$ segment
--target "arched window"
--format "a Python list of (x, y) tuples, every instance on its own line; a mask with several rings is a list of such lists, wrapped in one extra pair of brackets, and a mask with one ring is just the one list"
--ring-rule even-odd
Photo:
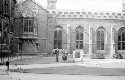
[(120, 28), (118, 32), (118, 50), (125, 50), (125, 28)]
[(60, 27), (56, 27), (54, 30), (54, 49), (59, 48), (57, 49), (62, 49), (62, 29)]
[(104, 39), (105, 35), (105, 31), (103, 27), (101, 27), (97, 29), (97, 50), (104, 50), (104, 46), (105, 38)]
[(80, 26), (76, 28), (76, 49), (83, 49), (83, 28)]

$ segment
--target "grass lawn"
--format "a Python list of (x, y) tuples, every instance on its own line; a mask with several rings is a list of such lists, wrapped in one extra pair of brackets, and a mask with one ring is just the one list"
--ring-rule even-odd
[[(33, 57), (35, 58), (22, 59), (23, 60), (14, 61), (10, 63), (11, 65), (15, 64), (19, 65), (23, 65), (36, 64), (45, 64), (56, 63), (56, 58), (54, 57)], [(63, 62), (62, 57), (59, 57), (59, 63), (64, 63), (64, 60)], [(69, 62), (67, 63), (72, 62), (72, 58), (67, 58), (69, 59), (65, 62)]]
[[(36, 69), (27, 69), (22, 71), (25, 73), (29, 73), (44, 74), (57, 74), (72, 75), (89, 75), (104, 76), (125, 76), (125, 67), (124, 69), (122, 68), (123, 69), (117, 68), (103, 68), (91, 67), (87, 67), (75, 65), (73, 66), (59, 67), (53, 67)], [(17, 71), (16, 69), (15, 71)]]

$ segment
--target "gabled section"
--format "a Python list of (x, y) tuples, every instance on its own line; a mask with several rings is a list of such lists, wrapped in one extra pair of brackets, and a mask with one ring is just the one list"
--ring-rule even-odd
[(40, 10), (42, 10), (47, 13), (47, 10), (43, 7), (33, 0), (26, 0), (20, 3), (21, 4), (16, 4), (15, 11), (15, 16), (19, 17), (23, 17), (21, 16), (26, 17), (36, 17)]

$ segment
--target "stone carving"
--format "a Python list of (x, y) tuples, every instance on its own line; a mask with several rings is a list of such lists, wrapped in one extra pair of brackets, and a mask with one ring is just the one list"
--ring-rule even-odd
[[(121, 12), (95, 12), (91, 11), (93, 12), (78, 10), (80, 11), (67, 10), (68, 11), (62, 10), (57, 10), (59, 11), (55, 10), (57, 11), (53, 10), (54, 11), (51, 10), (50, 12), (54, 12), (56, 14), (51, 14), (55, 16), (56, 15), (58, 15), (59, 18), (87, 18), (100, 19), (125, 19), (125, 14)], [(68, 13), (68, 17), (67, 15)]]

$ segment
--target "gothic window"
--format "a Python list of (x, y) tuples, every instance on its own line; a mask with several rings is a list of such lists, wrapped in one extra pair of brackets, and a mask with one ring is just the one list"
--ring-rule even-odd
[(35, 43), (36, 49), (36, 51), (38, 51), (40, 44), (39, 43)]
[(22, 52), (22, 43), (18, 43), (18, 52)]
[(76, 49), (83, 49), (83, 31), (82, 27), (78, 26), (80, 27), (77, 27), (76, 32)]
[(28, 19), (24, 19), (24, 32), (28, 32)]
[(33, 19), (29, 19), (29, 32), (33, 32)]
[(7, 32), (3, 32), (3, 41), (2, 39), (3, 43), (2, 41), (3, 44), (7, 44)]
[(104, 40), (105, 35), (105, 31), (103, 27), (101, 27), (97, 29), (97, 50), (104, 50), (104, 46), (105, 38)]
[[(35, 19), (31, 17), (27, 17), (29, 18), (22, 18), (20, 19), (21, 21), (20, 25), (21, 23), (21, 29), (20, 29), (22, 32), (22, 27), (24, 32), (28, 32), (32, 33), (36, 30), (33, 29), (37, 29), (36, 28), (34, 24), (34, 21)], [(22, 24), (23, 24), (23, 25), (22, 26)]]
[(55, 28), (54, 33), (54, 49), (59, 48), (57, 49), (62, 49), (62, 31), (60, 27), (56, 27), (58, 28)]
[(4, 0), (0, 0), (1, 2), (1, 6), (0, 4), (1, 10), (1, 12), (4, 12)]
[(118, 50), (125, 50), (125, 28), (121, 28), (118, 33)]
[(7, 1), (4, 2), (4, 7), (6, 8), (4, 8), (6, 15), (8, 11), (8, 5)]

